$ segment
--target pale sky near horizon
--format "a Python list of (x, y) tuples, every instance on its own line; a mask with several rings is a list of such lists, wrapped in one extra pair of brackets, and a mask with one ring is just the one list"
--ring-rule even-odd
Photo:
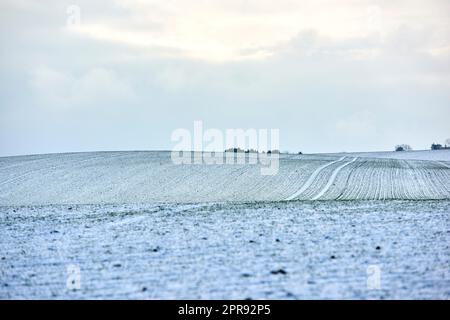
[(296, 1), (290, 0), (173, 0), (55, 1), (1, 0), (0, 8), (0, 156), (24, 154), (108, 150), (147, 150), (172, 148), (171, 133), (178, 128), (193, 130), (194, 120), (202, 120), (205, 128), (280, 129), (280, 150), (321, 152), (392, 150), (396, 144), (407, 143), (415, 149), (428, 149), (432, 142), (443, 143), (450, 135), (450, 0), (393, 0), (389, 1), (323, 0)]

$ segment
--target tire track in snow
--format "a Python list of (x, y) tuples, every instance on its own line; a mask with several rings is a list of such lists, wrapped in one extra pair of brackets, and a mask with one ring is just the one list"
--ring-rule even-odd
[(297, 197), (310, 187), (313, 182), (320, 172), (327, 167), (332, 165), (345, 159), (345, 156), (339, 159), (328, 163), (316, 169), (311, 175), (302, 187), (296, 192), (287, 198), (286, 197), (285, 201), (289, 201), (294, 199)]
[(330, 178), (325, 186), (317, 195), (312, 198), (312, 200), (316, 200), (318, 199), (326, 193), (334, 181), (337, 175), (340, 171), (341, 170), (348, 165), (356, 161), (358, 159), (357, 157), (352, 160), (348, 162), (344, 163), (344, 164), (334, 170)]
[(447, 168), (450, 168), (450, 165), (447, 165), (447, 164), (440, 161), (434, 161), (437, 163)]

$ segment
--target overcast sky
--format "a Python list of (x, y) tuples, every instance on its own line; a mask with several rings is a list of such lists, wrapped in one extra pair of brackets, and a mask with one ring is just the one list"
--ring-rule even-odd
[(279, 128), (281, 150), (316, 152), (391, 150), (396, 144), (408, 143), (415, 149), (427, 149), (432, 142), (444, 142), (450, 135), (450, 0), (388, 0), (384, 1), (352, 0), (296, 0), (180, 0), (52, 1), (0, 0), (0, 155), (79, 151), (172, 149), (171, 134), (177, 128), (193, 129), (193, 120), (202, 120), (205, 128)]

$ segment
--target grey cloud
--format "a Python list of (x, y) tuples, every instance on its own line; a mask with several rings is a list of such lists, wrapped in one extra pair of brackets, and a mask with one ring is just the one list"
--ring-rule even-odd
[[(65, 31), (65, 3), (30, 4), (25, 2), (11, 6), (3, 4), (0, 38), (2, 43), (0, 54), (0, 155), (66, 151), (140, 149), (171, 149), (170, 132), (179, 127), (191, 128), (194, 120), (203, 120), (206, 127), (227, 128), (280, 128), (282, 150), (312, 152), (357, 151), (390, 149), (397, 143), (408, 143), (417, 148), (427, 148), (430, 142), (443, 140), (449, 136), (447, 119), (450, 118), (449, 61), (448, 53), (430, 54), (430, 48), (444, 48), (448, 45), (443, 34), (449, 30), (435, 25), (393, 28), (383, 38), (373, 34), (336, 39), (313, 29), (301, 31), (291, 40), (274, 46), (245, 49), (242, 53), (271, 52), (272, 56), (262, 60), (248, 60), (217, 63), (188, 58), (176, 49), (151, 47), (141, 48), (84, 37)], [(104, 15), (100, 20), (114, 19), (124, 9), (114, 8), (102, 11), (100, 5), (93, 6), (83, 1), (83, 19), (93, 20)], [(136, 28), (141, 26), (138, 18)]]

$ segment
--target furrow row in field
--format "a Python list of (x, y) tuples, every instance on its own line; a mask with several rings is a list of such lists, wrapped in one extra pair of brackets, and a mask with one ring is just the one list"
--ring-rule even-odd
[(359, 168), (364, 164), (365, 160), (358, 159), (353, 161), (340, 170), (339, 174), (335, 178), (333, 184), (323, 194), (320, 198), (320, 200), (329, 200), (340, 199), (340, 198), (345, 190), (350, 189), (355, 195), (361, 192), (360, 186), (355, 184), (350, 184), (349, 181), (352, 176), (361, 172)]
[(88, 154), (81, 158), (76, 153), (74, 157), (65, 158), (63, 161), (56, 157), (50, 156), (45, 166), (33, 169), (23, 174), (18, 174), (15, 178), (4, 181), (0, 188), (0, 202), (3, 200), (14, 203), (18, 202), (45, 203), (63, 203), (70, 202), (77, 203), (83, 200), (86, 195), (89, 197), (96, 196), (101, 198), (101, 193), (108, 189), (117, 189), (120, 185), (120, 180), (111, 183), (111, 178), (121, 171), (121, 167), (127, 163), (134, 156), (127, 153), (103, 153), (99, 155), (93, 154)]
[(450, 199), (449, 186), (450, 171), (446, 169), (439, 169), (431, 163), (426, 161), (406, 161), (391, 159), (381, 159), (376, 161), (372, 160), (365, 161), (353, 171), (343, 171), (341, 176), (335, 183), (342, 185), (344, 180), (346, 179), (344, 191), (337, 198), (333, 196), (335, 189), (324, 195), (323, 199), (366, 200), (410, 199)]
[[(394, 182), (396, 174), (396, 169), (389, 170), (389, 165), (385, 160), (379, 161), (374, 165), (371, 161), (365, 161), (363, 160), (358, 168), (352, 173), (354, 174), (348, 176), (347, 186), (338, 197), (338, 199), (387, 199), (394, 189), (392, 185)], [(395, 166), (395, 163), (390, 164)]]
[[(6, 185), (23, 180), (28, 177), (31, 177), (36, 174), (38, 175), (53, 174), (57, 170), (68, 170), (72, 171), (77, 166), (88, 166), (90, 162), (95, 163), (98, 161), (111, 160), (112, 158), (123, 157), (127, 155), (119, 153), (112, 155), (107, 153), (100, 155), (92, 154), (81, 156), (78, 153), (71, 157), (53, 157), (53, 155), (45, 159), (36, 160), (31, 166), (28, 164), (20, 164), (18, 167), (14, 166), (0, 167), (0, 169), (6, 169), (0, 171), (0, 186)], [(45, 163), (45, 165), (41, 165), (41, 163)]]
[(442, 180), (441, 177), (445, 176), (448, 178), (448, 173), (450, 170), (439, 165), (433, 162), (415, 161), (410, 161), (410, 164), (418, 178), (416, 180), (420, 182), (418, 187), (416, 188), (421, 190), (424, 198), (427, 199), (433, 199), (433, 197), (437, 199), (446, 198), (444, 197), (448, 196), (449, 179)]

